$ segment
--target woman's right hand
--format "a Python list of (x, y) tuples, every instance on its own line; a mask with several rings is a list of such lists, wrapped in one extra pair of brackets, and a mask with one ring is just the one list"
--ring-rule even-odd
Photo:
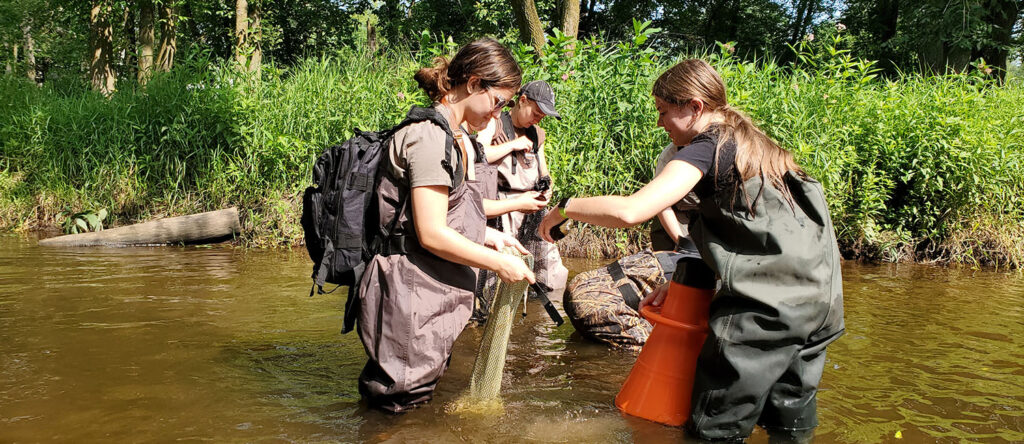
[(667, 282), (656, 288), (641, 301), (639, 305), (638, 310), (648, 305), (651, 305), (656, 307), (661, 306), (668, 293), (670, 282)]
[(534, 213), (546, 207), (548, 203), (548, 201), (541, 192), (533, 191), (529, 191), (523, 193), (515, 198), (518, 203), (518, 211), (527, 214)]
[(534, 274), (526, 264), (524, 260), (516, 256), (505, 254), (500, 254), (501, 257), (494, 271), (503, 282), (508, 283), (512, 283), (519, 282), (526, 279), (531, 284), (536, 282)]

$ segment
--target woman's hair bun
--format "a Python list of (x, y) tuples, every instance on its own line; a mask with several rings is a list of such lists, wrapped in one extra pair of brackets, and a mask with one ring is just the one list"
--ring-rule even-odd
[(429, 97), (434, 101), (438, 101), (447, 93), (450, 88), (448, 73), (449, 61), (443, 57), (439, 57), (434, 60), (434, 66), (419, 69), (414, 76), (420, 88), (424, 90)]

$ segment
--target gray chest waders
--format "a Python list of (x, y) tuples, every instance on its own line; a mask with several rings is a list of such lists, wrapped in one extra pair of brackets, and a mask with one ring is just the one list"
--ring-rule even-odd
[[(447, 367), (453, 344), (467, 323), (471, 314), (477, 273), (475, 269), (439, 258), (423, 248), (415, 238), (411, 237), (402, 252), (375, 255), (367, 266), (359, 286), (360, 308), (358, 321), (358, 332), (369, 359), (359, 378), (359, 391), (371, 406), (396, 413), (405, 411), (431, 399), (435, 386)], [(447, 225), (473, 242), (483, 244), (485, 232), (485, 221), (479, 183), (461, 180), (464, 175), (461, 161), (451, 171), (458, 184), (450, 191), (446, 221)], [(398, 194), (411, 192), (408, 187), (388, 178), (378, 188), (384, 214), (402, 218), (398, 226), (405, 236), (413, 236), (415, 232), (410, 212), (395, 208), (395, 202), (403, 201)]]

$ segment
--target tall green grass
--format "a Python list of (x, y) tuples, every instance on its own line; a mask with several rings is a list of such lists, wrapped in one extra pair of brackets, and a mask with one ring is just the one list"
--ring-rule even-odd
[[(242, 209), (245, 242), (252, 245), (292, 244), (301, 240), (298, 217), (301, 190), (310, 182), (310, 167), (324, 147), (350, 137), (353, 128), (378, 129), (398, 122), (410, 105), (427, 103), (411, 78), (416, 68), (453, 49), (450, 43), (435, 43), (417, 52), (398, 50), (372, 56), (354, 49), (306, 60), (290, 68), (267, 66), (258, 82), (213, 61), (196, 59), (140, 88), (129, 85), (109, 98), (84, 90), (38, 88), (10, 77), (0, 79), (0, 220), (6, 230), (57, 226), (56, 213), (107, 207), (116, 224), (236, 205)], [(847, 255), (887, 260), (935, 259), (1020, 266), (1024, 261), (1024, 117), (1024, 88), (1016, 81), (1002, 87), (972, 75), (925, 77), (909, 73), (894, 81), (875, 78), (872, 63), (850, 58), (839, 35), (795, 48), (801, 55), (798, 65), (783, 67), (770, 60), (747, 62), (734, 59), (727, 44), (720, 53), (700, 55), (715, 65), (728, 83), (731, 102), (761, 123), (763, 129), (796, 154), (798, 161), (825, 185), (842, 248)], [(527, 80), (547, 79), (555, 86), (563, 121), (546, 120), (548, 157), (559, 195), (630, 194), (652, 178), (654, 158), (669, 140), (658, 127), (650, 90), (654, 79), (677, 59), (644, 47), (651, 30), (637, 23), (635, 40), (615, 44), (595, 41), (572, 43), (558, 34), (550, 39), (543, 58), (535, 60), (525, 47), (515, 47)], [(619, 233), (620, 242), (635, 242), (636, 236)]]

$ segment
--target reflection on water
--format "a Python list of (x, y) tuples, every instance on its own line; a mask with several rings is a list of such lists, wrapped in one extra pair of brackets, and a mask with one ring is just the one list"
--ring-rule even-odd
[[(495, 441), (566, 442), (678, 442), (684, 438), (679, 430), (621, 416), (611, 403), (636, 357), (582, 340), (568, 323), (555, 329), (539, 304), (531, 301), (527, 316), (514, 326), (503, 388), (505, 412), (496, 418), (455, 413), (447, 406), (467, 388), (482, 328), (468, 328), (456, 344), (451, 368), (439, 385), (435, 401), (404, 416), (391, 416), (360, 406), (355, 382), (365, 357), (357, 335), (340, 335), (342, 292), (308, 298), (310, 265), (303, 252), (249, 251), (227, 247), (39, 249), (31, 239), (0, 236), (0, 441), (168, 441), (172, 440), (333, 442), (338, 441), (401, 442)], [(888, 442), (899, 431), (904, 442), (977, 440), (1024, 441), (1024, 354), (1020, 337), (1024, 330), (1024, 280), (1020, 276), (922, 266), (866, 266), (847, 263), (844, 269), (848, 335), (831, 346), (820, 398), (817, 442)], [(570, 269), (580, 272), (601, 264), (572, 259)], [(768, 442), (764, 432), (757, 432), (751, 442)]]

